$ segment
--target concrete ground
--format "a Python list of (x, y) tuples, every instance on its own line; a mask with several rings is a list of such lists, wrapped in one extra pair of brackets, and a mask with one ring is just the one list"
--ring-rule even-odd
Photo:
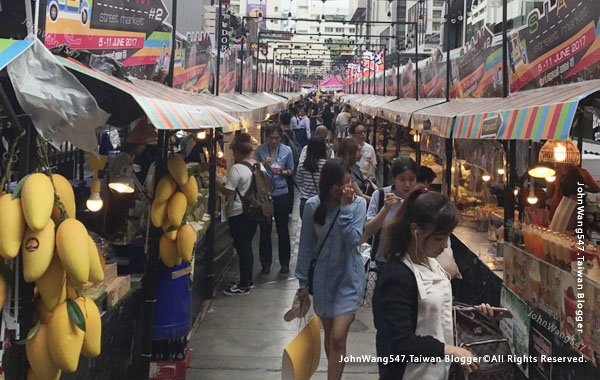
[[(290, 275), (283, 276), (279, 274), (279, 266), (277, 258), (277, 241), (275, 228), (273, 228), (273, 265), (269, 276), (260, 275), (260, 264), (258, 258), (258, 231), (255, 237), (254, 252), (255, 256), (254, 277), (256, 288), (248, 296), (226, 297), (220, 292), (215, 298), (207, 315), (190, 341), (188, 346), (193, 350), (190, 367), (186, 378), (196, 380), (272, 380), (281, 379), (282, 356), (284, 348), (297, 334), (299, 326), (298, 319), (287, 324), (282, 318), (291, 305), (299, 283), (293, 276), (296, 262), (300, 224), (298, 213), (298, 199), (296, 199), (293, 217), (290, 223), (290, 229), (293, 252)], [(347, 354), (358, 356), (367, 354), (375, 355), (375, 330), (373, 326), (371, 308), (360, 308), (349, 334)], [(345, 368), (343, 379), (352, 380), (378, 380), (376, 364), (348, 363)], [(323, 348), (320, 365), (313, 379), (326, 379), (327, 362)], [(235, 259), (228, 276), (233, 280), (239, 277), (237, 261)]]

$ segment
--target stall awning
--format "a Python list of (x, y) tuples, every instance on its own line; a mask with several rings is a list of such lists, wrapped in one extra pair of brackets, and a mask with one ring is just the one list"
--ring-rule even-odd
[(57, 57), (64, 66), (70, 69), (92, 77), (108, 84), (128, 94), (137, 102), (156, 129), (167, 129), (171, 130), (182, 129), (220, 128), (225, 132), (232, 132), (240, 128), (239, 120), (215, 107), (208, 106), (201, 96), (168, 87), (157, 82), (130, 78), (130, 82), (124, 81), (93, 69), (71, 59)]
[(466, 139), (478, 139), (484, 137), (505, 140), (564, 140), (568, 138), (579, 101), (593, 93), (600, 90), (600, 80), (593, 80), (584, 82), (537, 89), (515, 93), (506, 98), (454, 99), (448, 102), (418, 112), (414, 115), (423, 120), (430, 120), (433, 134), (443, 130), (445, 137), (449, 137), (448, 132), (453, 124), (455, 129), (451, 137)]
[(27, 50), (32, 47), (34, 41), (30, 40), (16, 40), (4, 39), (0, 38), (0, 70), (4, 69), (7, 65)]
[[(411, 120), (411, 116), (416, 112), (438, 104), (444, 102), (444, 99), (432, 98), (426, 98), (417, 100), (409, 98), (403, 98), (384, 104), (386, 105), (381, 106), (380, 116), (392, 122), (406, 126), (409, 126)], [(413, 122), (413, 129), (419, 129), (420, 123)]]

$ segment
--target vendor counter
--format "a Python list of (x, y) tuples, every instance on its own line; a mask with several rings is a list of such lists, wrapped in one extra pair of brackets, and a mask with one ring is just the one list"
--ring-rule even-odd
[(498, 306), (500, 302), (500, 295), (503, 282), (503, 269), (502, 258), (498, 258), (490, 253), (490, 243), (486, 234), (467, 227), (456, 227), (451, 239), (454, 257), (462, 276), (462, 280), (453, 280), (453, 293), (457, 301), (469, 304), (489, 303), (494, 306)]

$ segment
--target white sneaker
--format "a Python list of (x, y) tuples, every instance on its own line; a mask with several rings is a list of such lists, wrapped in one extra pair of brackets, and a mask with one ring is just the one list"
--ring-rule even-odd
[[(240, 280), (235, 280), (237, 281), (232, 281), (230, 282), (230, 286), (234, 285), (239, 286)], [(249, 287), (250, 289), (254, 289), (255, 287), (254, 282), (252, 281), (249, 282)]]
[(250, 294), (250, 288), (246, 288), (246, 289), (238, 287), (238, 284), (234, 284), (230, 286), (230, 288), (223, 290), (224, 295), (229, 296), (233, 296), (246, 295)]

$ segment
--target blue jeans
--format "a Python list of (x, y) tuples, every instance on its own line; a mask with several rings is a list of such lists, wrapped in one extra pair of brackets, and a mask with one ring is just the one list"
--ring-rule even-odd
[[(390, 340), (385, 328), (385, 320), (378, 298), (378, 293), (380, 286), (380, 276), (386, 264), (385, 262), (380, 261), (376, 261), (376, 265), (378, 270), (378, 274), (372, 302), (372, 308), (374, 323), (376, 330), (376, 352), (378, 357), (385, 357), (389, 356), (390, 346), (391, 345)], [(380, 362), (378, 364), (380, 378), (383, 374), (384, 364)]]

